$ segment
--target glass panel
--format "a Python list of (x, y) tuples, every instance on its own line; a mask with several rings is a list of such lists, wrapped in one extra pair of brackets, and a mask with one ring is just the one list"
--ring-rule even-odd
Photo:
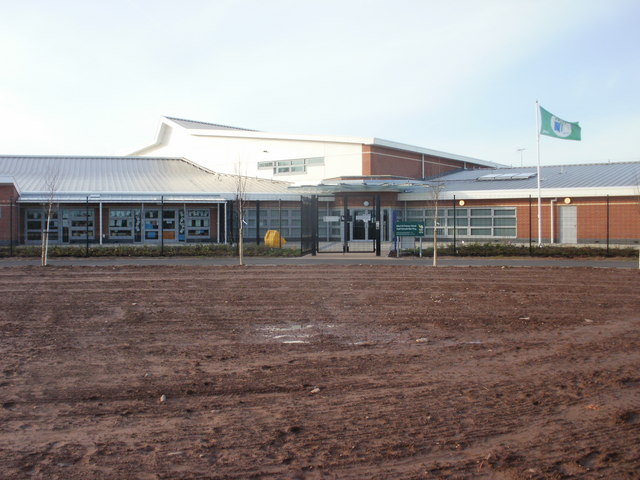
[(189, 227), (208, 227), (209, 225), (209, 220), (207, 219), (190, 219), (189, 222)]
[(192, 217), (209, 217), (209, 210), (188, 210), (188, 215)]
[(516, 229), (514, 228), (495, 228), (494, 231), (494, 235), (497, 236), (506, 236), (515, 237), (516, 235)]
[(481, 209), (477, 208), (472, 208), (471, 211), (471, 216), (491, 216), (491, 209), (489, 208), (485, 208)]
[[(463, 208), (457, 208), (456, 207), (455, 212), (456, 217), (460, 217), (460, 216), (464, 217), (467, 216), (467, 209)], [(454, 209), (448, 209), (448, 211), (447, 215), (451, 217), (455, 216), (454, 215)]]
[(110, 216), (113, 217), (129, 217), (132, 215), (130, 210), (111, 210), (110, 212)]
[(492, 219), (490, 218), (471, 218), (471, 226), (491, 226), (492, 224)]
[(475, 229), (471, 229), (471, 235), (474, 236), (491, 236), (491, 228), (482, 228), (484, 229), (478, 228), (473, 228)]
[(74, 227), (86, 227), (88, 223), (89, 228), (93, 226), (93, 222), (91, 219), (87, 222), (84, 220), (72, 220), (71, 222), (71, 226)]
[(494, 216), (515, 216), (515, 209), (494, 209)]
[(515, 226), (516, 224), (516, 219), (514, 218), (510, 218), (506, 217), (508, 218), (493, 218), (494, 226)]

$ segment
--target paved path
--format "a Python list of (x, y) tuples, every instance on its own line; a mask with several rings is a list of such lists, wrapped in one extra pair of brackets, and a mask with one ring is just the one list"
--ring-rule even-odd
[[(536, 258), (521, 257), (513, 258), (493, 257), (489, 258), (465, 257), (439, 257), (438, 266), (503, 266), (526, 267), (588, 267), (611, 268), (638, 268), (638, 259), (606, 259), (602, 258), (576, 259)], [(292, 257), (245, 257), (245, 264), (249, 266), (280, 265), (316, 265), (320, 264), (339, 265), (351, 265), (364, 264), (377, 265), (432, 266), (432, 258), (402, 257), (376, 257), (372, 254), (355, 254), (320, 254), (316, 256)], [(53, 266), (106, 266), (129, 265), (238, 265), (238, 257), (92, 257), (88, 258), (51, 258), (49, 264)], [(0, 260), (0, 267), (29, 266), (40, 266), (40, 258), (8, 258)]]

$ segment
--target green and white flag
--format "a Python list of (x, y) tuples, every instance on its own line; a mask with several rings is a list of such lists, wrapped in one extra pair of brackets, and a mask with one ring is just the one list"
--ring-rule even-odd
[(568, 122), (557, 117), (540, 106), (540, 113), (541, 122), (540, 127), (540, 134), (562, 139), (581, 141), (581, 128), (578, 122)]

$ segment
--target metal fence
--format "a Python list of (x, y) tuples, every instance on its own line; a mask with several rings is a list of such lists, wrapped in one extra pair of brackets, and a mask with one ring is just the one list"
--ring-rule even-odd
[[(303, 254), (329, 252), (353, 253), (359, 251), (385, 254), (392, 250), (432, 246), (435, 234), (439, 245), (452, 245), (454, 250), (465, 244), (491, 243), (527, 246), (531, 250), (540, 244), (545, 245), (602, 247), (608, 255), (613, 249), (640, 246), (640, 197), (544, 198), (539, 209), (536, 198), (501, 200), (455, 199), (436, 202), (397, 202), (393, 205), (381, 205), (378, 198), (370, 199), (367, 205), (342, 198), (339, 202), (319, 201), (317, 196), (304, 196), (300, 202), (253, 202), (247, 209), (244, 237), (247, 243), (262, 244), (267, 230), (278, 230), (288, 247), (299, 248)], [(44, 231), (45, 205), (20, 206), (12, 200), (0, 204), (0, 245), (3, 255), (13, 255), (15, 249), (23, 245), (38, 245)], [(97, 212), (81, 205), (70, 207), (68, 215), (55, 226), (55, 238), (50, 238), (51, 245), (75, 245), (95, 248), (123, 242), (107, 237), (99, 240)], [(192, 243), (238, 243), (238, 220), (234, 202), (229, 202), (218, 210), (218, 226), (209, 224), (209, 237), (190, 237), (166, 239), (161, 229), (165, 219), (160, 217), (159, 237), (148, 242), (144, 234), (130, 239), (129, 244), (180, 245)], [(397, 239), (394, 226), (399, 222), (422, 222), (425, 233), (420, 237)], [(124, 220), (106, 215), (104, 229), (114, 229), (113, 224)], [(198, 218), (187, 211), (183, 219), (203, 225), (206, 220)], [(176, 216), (174, 224), (179, 225), (181, 217)]]

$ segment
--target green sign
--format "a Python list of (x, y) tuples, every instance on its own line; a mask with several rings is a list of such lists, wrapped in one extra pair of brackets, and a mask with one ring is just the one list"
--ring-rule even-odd
[(420, 237), (424, 235), (424, 224), (421, 222), (396, 222), (395, 227), (395, 236), (401, 236)]

